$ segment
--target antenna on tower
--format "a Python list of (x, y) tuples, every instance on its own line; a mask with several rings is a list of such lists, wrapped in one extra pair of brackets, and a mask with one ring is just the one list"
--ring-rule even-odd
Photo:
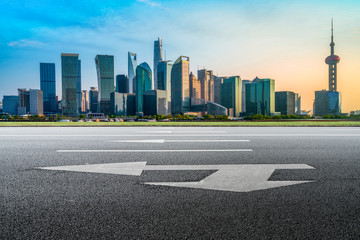
[(333, 43), (333, 17), (331, 20), (331, 39)]

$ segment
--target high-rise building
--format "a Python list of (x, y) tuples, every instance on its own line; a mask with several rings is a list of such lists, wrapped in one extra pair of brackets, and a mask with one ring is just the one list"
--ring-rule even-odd
[(98, 111), (99, 113), (110, 114), (110, 93), (114, 92), (114, 56), (110, 55), (97, 55), (95, 58), (98, 80)]
[(92, 113), (97, 113), (98, 109), (98, 91), (96, 87), (91, 87), (89, 93), (89, 111)]
[(190, 111), (190, 96), (189, 73), (190, 75), (189, 68), (189, 57), (181, 56), (174, 62), (171, 74), (171, 111), (173, 115), (179, 114), (183, 114)]
[(81, 98), (81, 113), (87, 113), (89, 110), (89, 95), (87, 90), (82, 90), (81, 93), (82, 93)]
[(129, 94), (125, 93), (114, 92), (110, 94), (111, 110), (111, 114), (115, 116), (124, 116), (128, 115), (128, 111), (127, 107), (128, 101), (128, 95)]
[(121, 93), (129, 93), (129, 88), (128, 83), (129, 85), (129, 80), (127, 76), (125, 75), (117, 75), (116, 78), (116, 92)]
[(168, 115), (168, 106), (167, 95), (166, 90), (150, 90), (143, 93), (144, 101), (143, 105), (144, 115), (149, 116), (161, 114), (165, 116)]
[(43, 102), (44, 106), (43, 107), (44, 113), (56, 113), (57, 111), (56, 91), (55, 68), (55, 63), (40, 63), (40, 89), (42, 90), (43, 94)]
[(136, 53), (128, 52), (128, 73), (129, 85), (128, 83), (129, 89), (129, 93), (135, 93), (136, 88), (135, 83), (135, 79), (137, 64), (137, 57)]
[(300, 115), (301, 113), (301, 97), (299, 93), (295, 93), (295, 113), (296, 115)]
[(157, 81), (158, 76), (157, 72), (158, 67), (158, 64), (161, 60), (162, 62), (162, 39), (160, 38), (157, 39), (159, 40), (154, 41), (154, 55), (153, 70), (154, 70), (153, 87), (152, 89), (158, 89), (158, 79)]
[(75, 117), (79, 116), (79, 111), (77, 97), (77, 84), (79, 76), (79, 68), (78, 64), (79, 64), (78, 54), (74, 54), (62, 53), (61, 56), (62, 80), (62, 113), (64, 116)]
[(341, 94), (342, 93), (323, 90), (321, 91), (315, 91), (315, 99), (314, 104), (313, 115), (317, 116), (332, 115), (337, 115), (341, 113)]
[(17, 114), (19, 115), (23, 115), (30, 114), (30, 91), (29, 91), (25, 89), (19, 88), (18, 91), (18, 105)]
[(157, 72), (157, 83), (158, 81), (157, 89), (160, 90), (166, 90), (168, 106), (167, 105), (168, 112), (171, 112), (171, 72), (173, 64), (172, 61), (161, 61), (158, 63)]
[(242, 80), (242, 84), (241, 97), (241, 105), (242, 113), (246, 113), (246, 86), (244, 85), (251, 83), (251, 81), (249, 80)]
[(201, 90), (202, 90), (200, 81), (199, 81), (195, 75), (191, 72), (189, 78), (190, 97), (193, 98), (201, 98)]
[(241, 80), (240, 76), (235, 76), (231, 77), (227, 77), (222, 79), (221, 92), (221, 105), (227, 108), (228, 110), (228, 115), (231, 116), (235, 117), (239, 117), (241, 112), (241, 86), (242, 88)]
[(77, 103), (79, 111), (80, 114), (82, 107), (82, 96), (81, 79), (81, 60), (78, 60), (78, 65), (77, 76), (76, 83), (77, 99)]
[(217, 76), (214, 76), (214, 102), (218, 104), (222, 103), (221, 102), (221, 86), (222, 78)]
[(202, 98), (208, 101), (214, 101), (214, 79), (213, 72), (212, 70), (202, 69), (203, 70), (198, 70), (198, 80), (200, 81), (201, 87), (201, 98)]
[(295, 108), (296, 104), (295, 93), (290, 91), (278, 91), (280, 92), (275, 92), (275, 112), (279, 112), (283, 115), (295, 115), (296, 113)]
[(15, 95), (13, 96), (3, 96), (2, 105), (3, 103), (3, 113), (7, 113), (11, 115), (15, 115), (19, 114), (17, 113), (19, 102), (19, 96)]
[(314, 115), (320, 116), (329, 114), (330, 115), (336, 115), (341, 114), (341, 93), (337, 91), (337, 64), (340, 60), (340, 57), (334, 54), (334, 46), (335, 48), (333, 29), (333, 20), (331, 23), (331, 36), (330, 51), (330, 55), (325, 59), (325, 63), (329, 65), (329, 80), (328, 78), (329, 85), (329, 89), (327, 94), (324, 90), (315, 92), (314, 111)]
[(271, 79), (260, 79), (256, 77), (251, 83), (245, 85), (246, 87), (246, 115), (260, 114), (270, 116), (275, 114), (275, 80)]
[(138, 115), (142, 115), (144, 114), (143, 103), (143, 96), (144, 92), (152, 89), (152, 73), (149, 65), (145, 62), (136, 67), (136, 114)]
[(30, 114), (33, 115), (42, 115), (44, 114), (43, 109), (43, 93), (41, 90), (35, 89), (30, 89)]

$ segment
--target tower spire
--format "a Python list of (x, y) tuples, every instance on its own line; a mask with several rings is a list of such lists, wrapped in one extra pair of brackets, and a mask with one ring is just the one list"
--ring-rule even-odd
[(333, 18), (331, 21), (331, 44), (330, 42), (331, 50), (331, 55), (334, 55), (334, 49), (335, 43), (334, 42), (333, 27)]

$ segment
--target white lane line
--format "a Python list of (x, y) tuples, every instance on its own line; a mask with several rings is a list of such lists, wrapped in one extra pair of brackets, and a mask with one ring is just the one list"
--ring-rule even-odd
[(222, 140), (224, 139), (217, 140), (199, 139), (194, 140), (194, 139), (183, 140), (179, 140), (157, 139), (152, 139), (148, 140), (117, 140), (109, 141), (107, 142), (124, 143), (161, 143), (170, 142), (174, 143), (189, 142), (250, 142), (250, 140)]
[(110, 142), (125, 143), (164, 143), (165, 141), (165, 139), (154, 139), (150, 140), (120, 140), (108, 141)]
[(183, 149), (179, 150), (58, 150), (55, 152), (62, 153), (100, 153), (104, 152), (117, 153), (131, 153), (136, 152), (134, 153), (143, 152), (154, 152), (158, 153), (173, 152), (253, 152), (253, 150), (251, 149), (194, 149), (196, 150), (192, 149), (186, 150)]
[(176, 143), (185, 142), (250, 142), (250, 140), (222, 140), (224, 139), (218, 140), (220, 139), (216, 140), (201, 139), (197, 140), (190, 139), (188, 140), (165, 140), (165, 142), (172, 142)]
[[(360, 134), (201, 134), (168, 134), (166, 135), (155, 135), (162, 137), (194, 137), (360, 137)], [(121, 134), (113, 135), (90, 135), (92, 134), (86, 135), (55, 135), (52, 134), (48, 135), (0, 135), (0, 137), (148, 137), (152, 135), (146, 134), (136, 134), (119, 135)]]

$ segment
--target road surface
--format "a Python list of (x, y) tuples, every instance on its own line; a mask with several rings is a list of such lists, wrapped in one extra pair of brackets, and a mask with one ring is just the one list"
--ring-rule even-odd
[(186, 127), (66, 128), (0, 128), (0, 239), (360, 239), (360, 128), (266, 128), (246, 127), (226, 128)]

